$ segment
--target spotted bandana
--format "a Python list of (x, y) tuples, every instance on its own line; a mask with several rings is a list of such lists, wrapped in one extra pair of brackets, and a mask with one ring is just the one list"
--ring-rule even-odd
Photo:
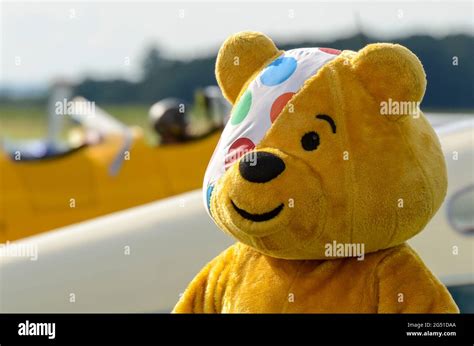
[(249, 85), (232, 109), (231, 117), (224, 129), (218, 144), (213, 154), (205, 174), (203, 186), (204, 199), (207, 209), (210, 215), (210, 202), (214, 186), (218, 180), (232, 164), (238, 161), (240, 157), (253, 150), (264, 137), (287, 104), (309, 78), (316, 74), (319, 69), (338, 55), (340, 51), (327, 48), (302, 48), (287, 51), (277, 58), (261, 71)]

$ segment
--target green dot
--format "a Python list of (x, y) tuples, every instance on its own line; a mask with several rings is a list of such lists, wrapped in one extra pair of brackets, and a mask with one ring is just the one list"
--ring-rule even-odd
[(242, 122), (245, 118), (249, 112), (252, 102), (252, 95), (251, 93), (248, 89), (241, 98), (232, 113), (231, 120), (231, 124), (236, 125)]

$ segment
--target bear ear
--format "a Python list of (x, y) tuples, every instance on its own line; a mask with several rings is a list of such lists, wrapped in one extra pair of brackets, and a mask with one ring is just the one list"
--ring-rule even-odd
[(256, 32), (241, 32), (231, 36), (224, 42), (219, 51), (216, 63), (216, 78), (221, 89), (224, 95), (228, 101), (234, 104), (243, 87), (246, 83), (253, 75), (281, 53), (276, 47), (272, 40), (262, 33)]
[(411, 102), (421, 102), (426, 88), (426, 76), (422, 65), (417, 56), (408, 49), (398, 44), (378, 43), (368, 45), (359, 51), (352, 59), (352, 67), (358, 77), (366, 87), (370, 94), (379, 102), (390, 100), (400, 102), (408, 101)]

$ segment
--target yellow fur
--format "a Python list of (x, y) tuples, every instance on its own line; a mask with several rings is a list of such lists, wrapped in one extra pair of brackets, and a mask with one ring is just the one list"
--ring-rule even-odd
[(267, 36), (257, 32), (247, 32), (235, 35), (228, 38), (219, 52), (216, 63), (216, 78), (224, 95), (233, 105), (242, 90), (245, 90), (244, 85), (253, 78), (250, 78), (256, 73), (264, 67), (281, 53)]
[(446, 289), (421, 262), (419, 258), (409, 246), (404, 245), (368, 254), (362, 262), (354, 258), (327, 260), (284, 260), (266, 256), (241, 243), (237, 243), (225, 251), (206, 266), (191, 283), (173, 312), (180, 313), (345, 313), (377, 313), (458, 312), (454, 302)]
[[(415, 253), (404, 242), (422, 230), (440, 206), (446, 193), (447, 183), (445, 163), (437, 137), (422, 113), (387, 115), (381, 114), (381, 101), (420, 102), (425, 91), (426, 81), (422, 65), (414, 54), (402, 46), (382, 43), (369, 45), (358, 52), (345, 51), (309, 79), (283, 110), (256, 150), (269, 152), (281, 158), (285, 164), (285, 171), (268, 183), (253, 183), (241, 178), (237, 164), (231, 167), (215, 186), (211, 202), (211, 211), (219, 227), (240, 241), (208, 264), (192, 282), (175, 308), (176, 312), (458, 312), (457, 307), (444, 286), (434, 277)], [(220, 51), (216, 71), (220, 85), (230, 100), (235, 103), (250, 79), (263, 68), (270, 55), (279, 53), (259, 33), (238, 33), (225, 42)], [(335, 242), (344, 244), (351, 243), (364, 244), (366, 256), (361, 262), (353, 257), (340, 258), (326, 254), (326, 245)], [(266, 222), (253, 222), (241, 217), (231, 205), (231, 200), (246, 211), (257, 214), (264, 213), (283, 203), (285, 207), (278, 216)], [(252, 56), (260, 54), (250, 73), (248, 65), (240, 76), (228, 55)], [(301, 136), (310, 131), (316, 131), (320, 137), (320, 144), (316, 151), (304, 151), (301, 146)], [(331, 115), (338, 130), (334, 134), (327, 123), (316, 119), (317, 114)], [(258, 53), (258, 41), (266, 41), (262, 54)]]

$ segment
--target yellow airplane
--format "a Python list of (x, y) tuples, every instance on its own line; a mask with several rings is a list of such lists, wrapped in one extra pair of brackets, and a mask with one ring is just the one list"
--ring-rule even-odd
[(76, 116), (75, 120), (85, 128), (87, 136), (95, 138), (67, 150), (57, 152), (52, 155), (34, 156), (27, 150), (0, 150), (0, 242), (10, 241), (28, 236), (73, 223), (195, 189), (201, 186), (205, 169), (220, 136), (220, 131), (215, 131), (202, 138), (187, 142), (153, 147), (145, 143), (143, 132), (135, 128), (129, 128), (96, 108), (94, 118), (84, 115)]

